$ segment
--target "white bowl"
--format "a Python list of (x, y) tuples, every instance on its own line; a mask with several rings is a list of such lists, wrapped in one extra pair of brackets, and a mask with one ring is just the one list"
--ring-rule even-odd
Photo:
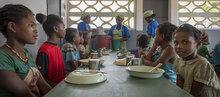
[(128, 66), (126, 69), (131, 76), (142, 78), (158, 78), (162, 76), (162, 75), (165, 71), (162, 69), (158, 68), (154, 70), (151, 72), (148, 71), (150, 70), (154, 67), (150, 66)]
[(92, 70), (76, 70), (78, 71), (74, 71), (69, 74), (64, 80), (69, 83), (78, 84), (93, 84), (102, 82), (106, 80), (106, 78), (104, 74), (102, 73), (96, 73), (100, 71)]

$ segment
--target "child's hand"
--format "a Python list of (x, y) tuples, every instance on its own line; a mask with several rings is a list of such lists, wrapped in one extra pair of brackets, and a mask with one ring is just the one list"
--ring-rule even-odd
[(141, 55), (141, 60), (142, 60), (146, 59), (146, 55), (142, 54), (144, 55)]
[(157, 50), (156, 49), (159, 47), (154, 43), (151, 49)]

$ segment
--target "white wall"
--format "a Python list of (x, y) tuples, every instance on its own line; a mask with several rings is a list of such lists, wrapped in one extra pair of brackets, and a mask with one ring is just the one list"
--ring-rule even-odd
[[(39, 13), (47, 14), (47, 0), (0, 0), (1, 4), (0, 2), (0, 7), (2, 7), (6, 4), (22, 4), (24, 5), (33, 11), (34, 14)], [(46, 41), (47, 37), (45, 33), (42, 28), (42, 25), (38, 24), (37, 23), (38, 35), (38, 40), (36, 44), (32, 45), (26, 45), (25, 49), (26, 47), (32, 54), (35, 59), (38, 50), (41, 44), (45, 41)], [(0, 46), (4, 44), (6, 40), (3, 36), (4, 35), (0, 34)]]
[(30, 9), (35, 13), (39, 13), (40, 11), (40, 13), (47, 14), (47, 0), (0, 0), (1, 4), (0, 2), (0, 7), (4, 6), (6, 4), (22, 4), (29, 8)]
[[(177, 25), (179, 25), (178, 18), (178, 13), (177, 15), (178, 9), (178, 0), (169, 0), (169, 21), (174, 24)], [(211, 51), (212, 51), (212, 50), (217, 42), (220, 42), (220, 37), (219, 39), (220, 33), (220, 29), (201, 29), (199, 30), (205, 31), (206, 31), (206, 32), (208, 35), (209, 39), (211, 43), (212, 44), (208, 45)]]

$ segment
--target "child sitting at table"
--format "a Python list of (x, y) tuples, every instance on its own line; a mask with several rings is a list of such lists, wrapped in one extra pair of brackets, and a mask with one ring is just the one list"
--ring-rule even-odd
[(138, 40), (142, 34), (138, 34), (136, 37), (136, 47), (139, 47), (139, 43)]
[(204, 57), (211, 63), (213, 63), (212, 58), (212, 54), (211, 56), (209, 48), (210, 47), (206, 46), (210, 44), (209, 38), (208, 40), (208, 35), (204, 30), (202, 33), (201, 39), (202, 43), (200, 47), (198, 48), (197, 53), (203, 57)]
[(65, 70), (67, 74), (68, 74), (73, 71), (76, 70), (77, 66), (78, 68), (78, 61), (80, 60), (79, 51), (78, 46), (79, 48), (80, 40), (79, 31), (77, 29), (71, 28), (67, 28), (66, 30), (66, 34), (65, 39), (67, 42), (63, 45), (62, 49), (62, 53), (65, 66)]
[(0, 84), (0, 97), (40, 97), (44, 95), (49, 91), (51, 90), (51, 89), (50, 85), (46, 82), (34, 63), (34, 60), (30, 52), (25, 48), (25, 44), (35, 44), (37, 40), (38, 32), (36, 28), (36, 21), (33, 13), (30, 9), (23, 5), (11, 4), (7, 4), (0, 8), (0, 31), (4, 36), (6, 39), (6, 43), (2, 46), (0, 48), (0, 79), (1, 77)]
[(83, 35), (80, 31), (79, 33), (80, 37), (80, 41), (79, 48), (80, 59), (86, 59), (87, 58), (86, 55), (86, 49), (84, 45), (83, 46), (84, 40)]
[(142, 55), (146, 55), (150, 49), (150, 47), (148, 47), (149, 41), (150, 40), (147, 34), (140, 34), (140, 35), (137, 40), (137, 43), (139, 47), (138, 50), (138, 55), (139, 59)]
[[(166, 78), (170, 80), (174, 83), (176, 83), (176, 74), (173, 67), (173, 63), (174, 61), (177, 57), (174, 49), (172, 45), (172, 34), (175, 30), (177, 27), (174, 25), (170, 23), (164, 23), (159, 25), (158, 25), (156, 29), (156, 34), (154, 42), (154, 44), (148, 53), (147, 56), (143, 56), (142, 58), (142, 62), (147, 65), (150, 66), (154, 66), (154, 67), (160, 63), (164, 64), (159, 68), (161, 68), (165, 70), (165, 73), (163, 74)], [(156, 54), (155, 50), (156, 51), (159, 46), (161, 50), (160, 49), (159, 54)]]
[(58, 39), (60, 38), (64, 38), (65, 36), (65, 26), (63, 22), (61, 17), (54, 15), (50, 15), (46, 16), (40, 13), (36, 15), (36, 19), (42, 24), (43, 28), (46, 33), (48, 37), (48, 40), (42, 44), (38, 51), (37, 57), (36, 59), (36, 63), (38, 67), (38, 68), (49, 84), (53, 87), (61, 81), (66, 77), (66, 73), (65, 72), (63, 59), (59, 46), (57, 46)]
[(175, 31), (174, 36), (174, 40), (175, 50), (179, 57), (174, 63), (174, 67), (177, 74), (177, 85), (179, 86), (191, 94), (196, 97), (220, 97), (220, 81), (216, 75), (216, 74), (213, 67), (204, 57), (198, 56), (197, 51), (197, 50), (201, 43), (201, 31), (189, 24), (183, 24)]
[(84, 32), (83, 37), (84, 41), (83, 44), (86, 50), (85, 54), (85, 58), (88, 58), (90, 53), (90, 50), (87, 50), (91, 48), (88, 47), (88, 43), (90, 42), (90, 38), (89, 34), (85, 33)]

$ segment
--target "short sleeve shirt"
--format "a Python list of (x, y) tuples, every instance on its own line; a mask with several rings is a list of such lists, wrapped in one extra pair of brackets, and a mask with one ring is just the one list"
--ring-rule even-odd
[(150, 36), (151, 34), (154, 39), (155, 36), (155, 31), (157, 26), (159, 25), (157, 21), (151, 21), (148, 25), (147, 30), (147, 32)]
[(87, 31), (91, 29), (90, 25), (89, 25), (82, 21), (82, 22), (79, 23), (77, 28), (78, 28), (79, 31)]
[(183, 89), (189, 92), (191, 91), (192, 82), (195, 81), (202, 83), (206, 86), (214, 90), (212, 91), (219, 90), (220, 88), (220, 82), (217, 76), (213, 67), (204, 57), (199, 56), (196, 58), (191, 60), (185, 61), (181, 58), (179, 58), (174, 62), (174, 66), (176, 73), (180, 75), (184, 80)]
[[(26, 48), (25, 50), (28, 56), (28, 63), (25, 63), (19, 60), (5, 51), (1, 49), (0, 50), (0, 70), (6, 70), (13, 71), (23, 80), (24, 80), (28, 73), (30, 69), (30, 67), (34, 67), (36, 68), (34, 61), (31, 54), (30, 53)], [(4, 90), (0, 88), (0, 97), (14, 97), (11, 94)]]
[(197, 52), (198, 54), (206, 58), (209, 58), (207, 54), (208, 51), (209, 53), (209, 47), (206, 45), (202, 45), (198, 48)]

